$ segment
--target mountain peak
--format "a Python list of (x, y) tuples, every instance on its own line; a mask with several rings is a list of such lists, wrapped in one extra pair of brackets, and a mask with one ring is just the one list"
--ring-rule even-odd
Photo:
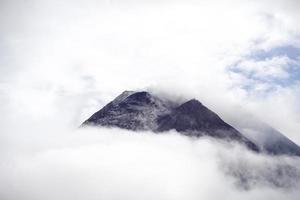
[(198, 108), (203, 106), (201, 102), (196, 99), (192, 99), (182, 104), (181, 107), (192, 108)]
[(150, 103), (153, 97), (152, 96), (150, 93), (143, 91), (141, 92), (136, 92), (128, 96), (127, 99), (129, 101), (134, 101), (144, 103)]
[(192, 99), (180, 105), (177, 110), (180, 110), (181, 112), (190, 113), (200, 112), (205, 108), (202, 104), (202, 103), (195, 99)]
[(164, 132), (170, 130), (175, 130), (187, 136), (195, 137), (199, 137), (204, 135), (216, 138), (236, 141), (242, 143), (250, 149), (257, 151), (261, 150), (273, 154), (287, 154), (300, 156), (300, 147), (291, 141), (286, 137), (280, 133), (272, 129), (269, 133), (268, 140), (260, 142), (256, 141), (254, 143), (229, 124), (224, 121), (215, 113), (206, 107), (196, 99), (192, 99), (180, 105), (174, 101), (162, 99), (145, 91), (136, 92), (134, 91), (125, 91), (93, 115), (82, 124), (82, 126), (91, 125), (96, 126), (117, 127), (136, 131), (137, 130), (148, 130), (158, 133)]
[(162, 115), (166, 114), (169, 110), (169, 105), (164, 102), (160, 99), (156, 97), (145, 91), (139, 92), (125, 91), (111, 102), (95, 113), (88, 119), (82, 124), (85, 125), (103, 126), (110, 127), (117, 127), (132, 130), (153, 130), (157, 127), (155, 119), (156, 119), (158, 115)]
[(198, 137), (204, 135), (231, 140), (235, 140), (244, 144), (252, 150), (258, 151), (257, 146), (250, 141), (230, 125), (226, 123), (216, 114), (207, 108), (196, 99), (192, 99), (178, 106), (177, 104), (171, 101), (164, 100), (145, 91), (136, 92), (130, 91), (125, 91), (115, 99), (93, 115), (82, 124), (85, 125), (104, 126), (111, 127), (117, 127), (132, 130), (150, 130), (157, 133), (167, 131), (173, 129), (185, 135), (189, 136)]

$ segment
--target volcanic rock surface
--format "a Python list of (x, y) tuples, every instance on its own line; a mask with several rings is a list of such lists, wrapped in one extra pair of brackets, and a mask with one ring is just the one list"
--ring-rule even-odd
[(130, 130), (139, 131), (152, 131), (157, 133), (164, 132), (171, 130), (175, 130), (187, 136), (198, 137), (205, 135), (220, 139), (231, 140), (242, 143), (252, 150), (259, 151), (259, 147), (230, 125), (225, 122), (215, 113), (195, 99), (190, 100), (182, 104), (178, 104), (171, 101), (162, 99), (147, 92), (141, 92), (125, 91), (115, 99), (93, 115), (82, 124), (82, 126), (90, 125), (94, 126), (117, 127)]

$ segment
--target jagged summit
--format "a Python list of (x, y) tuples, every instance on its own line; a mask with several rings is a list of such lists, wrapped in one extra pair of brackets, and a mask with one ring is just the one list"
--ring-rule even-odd
[(192, 99), (180, 105), (175, 102), (160, 99), (160, 98), (144, 91), (141, 92), (125, 91), (115, 99), (93, 115), (82, 124), (85, 125), (102, 126), (113, 127), (117, 127), (132, 130), (149, 130), (157, 133), (167, 131), (173, 129), (187, 136), (199, 137), (205, 135), (223, 139), (234, 140), (242, 143), (253, 150), (258, 151), (258, 147), (231, 126), (223, 121), (219, 116), (204, 106), (197, 99)]

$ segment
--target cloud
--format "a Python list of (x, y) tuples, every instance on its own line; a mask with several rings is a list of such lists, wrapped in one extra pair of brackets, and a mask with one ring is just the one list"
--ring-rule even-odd
[(252, 153), (237, 144), (229, 144), (207, 138), (196, 140), (172, 132), (165, 134), (155, 134), (148, 132), (142, 132), (138, 133), (116, 129), (83, 129), (72, 132), (61, 132), (35, 133), (36, 128), (31, 128), (32, 139), (20, 140), (13, 134), (10, 139), (14, 142), (5, 150), (10, 156), (2, 156), (0, 168), (1, 179), (0, 184), (2, 189), (0, 194), (3, 199), (99, 199), (116, 199), (120, 198), (127, 199), (181, 199), (186, 198), (191, 199), (217, 199), (221, 198), (230, 199), (263, 199), (267, 198), (282, 199), (297, 199), (299, 192), (300, 171), (299, 158), (279, 157), (274, 157)]
[(286, 79), (289, 78), (289, 74), (287, 70), (288, 70), (289, 66), (297, 63), (296, 61), (292, 60), (286, 56), (279, 56), (277, 57), (273, 57), (270, 59), (256, 61), (254, 60), (249, 60), (243, 61), (240, 63), (238, 65), (235, 69), (239, 70), (247, 76), (258, 79), (264, 79), (268, 80), (274, 78), (282, 79)]

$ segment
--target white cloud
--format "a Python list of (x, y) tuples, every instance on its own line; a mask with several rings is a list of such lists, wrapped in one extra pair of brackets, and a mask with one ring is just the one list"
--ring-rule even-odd
[[(114, 199), (118, 198), (129, 199), (203, 199), (237, 199), (264, 199), (268, 198), (281, 199), (297, 199), (299, 194), (298, 183), (300, 177), (299, 158), (271, 157), (263, 155), (257, 155), (244, 149), (240, 146), (224, 143), (206, 138), (196, 140), (173, 133), (156, 135), (152, 133), (136, 133), (114, 129), (83, 130), (72, 132), (45, 132), (38, 136), (35, 128), (31, 128), (31, 133), (25, 133), (35, 137), (25, 140), (17, 140), (16, 135), (9, 137), (14, 142), (6, 149), (5, 156), (2, 155), (0, 171), (1, 177), (0, 184), (2, 189), (0, 194), (3, 199), (88, 199)], [(248, 191), (236, 185), (241, 183), (239, 178), (235, 178), (235, 175), (241, 175), (248, 178)], [(278, 182), (283, 185), (273, 185)], [(277, 170), (282, 170), (279, 175)]]
[(235, 68), (245, 75), (255, 79), (260, 79), (268, 81), (268, 80), (273, 79), (285, 79), (289, 78), (290, 74), (289, 75), (288, 69), (293, 65), (297, 64), (297, 61), (293, 60), (286, 56), (275, 56), (275, 57), (264, 59), (266, 60), (258, 60), (251, 59), (243, 61), (236, 66)]
[[(254, 110), (269, 102), (264, 102), (259, 96), (269, 90), (270, 84), (263, 81), (258, 82), (244, 77), (239, 81), (228, 70), (227, 66), (231, 66), (241, 60), (247, 73), (255, 72), (256, 76), (290, 77), (285, 68), (285, 62), (290, 62), (288, 57), (281, 56), (268, 60), (255, 62), (246, 56), (258, 50), (267, 50), (284, 45), (298, 45), (298, 13), (294, 11), (298, 4), (292, 0), (294, 6), (288, 6), (283, 2), (256, 1), (246, 4), (236, 1), (228, 3), (213, 2), (187, 3), (139, 4), (135, 2), (128, 3), (101, 3), (77, 1), (73, 4), (66, 0), (59, 3), (48, 1), (14, 3), (18, 1), (3, 1), (1, 16), (1, 39), (5, 45), (1, 46), (1, 52), (5, 52), (1, 65), (2, 94), (8, 100), (3, 103), (6, 110), (10, 108), (10, 112), (19, 109), (36, 118), (44, 117), (48, 119), (57, 116), (63, 109), (70, 113), (64, 122), (74, 127), (91, 114), (124, 90), (131, 90), (151, 87), (166, 90), (176, 96), (180, 95), (197, 98), (227, 119), (233, 118), (228, 114), (233, 112), (225, 112), (223, 107), (233, 108), (240, 105), (254, 114), (261, 113), (260, 109)], [(286, 111), (290, 118), (274, 126), (280, 129), (298, 143), (300, 139), (299, 134), (292, 134), (285, 127), (298, 127), (299, 115), (288, 101), (281, 101), (290, 105), (280, 104), (279, 108), (292, 107), (293, 109)], [(275, 87), (277, 97), (285, 94), (280, 92), (286, 90), (291, 91), (290, 98), (297, 98), (298, 88), (290, 84), (282, 90)], [(278, 122), (281, 118), (281, 112), (274, 110), (269, 114)], [(246, 84), (254, 88), (250, 93), (242, 86)], [(247, 107), (248, 104), (257, 104), (253, 107)], [(268, 120), (268, 114), (261, 120)], [(270, 93), (270, 100), (274, 93)]]

